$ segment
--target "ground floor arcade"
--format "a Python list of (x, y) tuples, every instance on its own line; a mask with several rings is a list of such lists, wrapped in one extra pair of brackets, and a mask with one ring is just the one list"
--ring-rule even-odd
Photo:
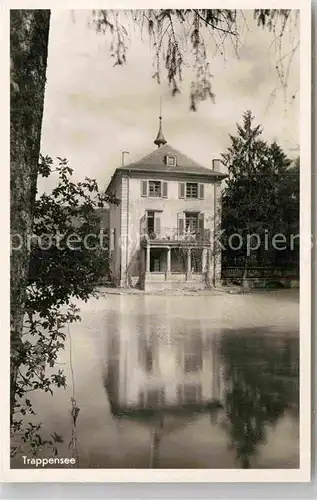
[(141, 247), (140, 270), (140, 282), (141, 288), (148, 290), (182, 288), (194, 288), (203, 289), (209, 286), (213, 275), (213, 263), (212, 252), (210, 246), (201, 247), (184, 245), (182, 246), (161, 246), (148, 244), (145, 246)]

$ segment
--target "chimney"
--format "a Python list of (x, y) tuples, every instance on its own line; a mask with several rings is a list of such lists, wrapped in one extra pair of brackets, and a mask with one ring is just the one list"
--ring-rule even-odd
[(223, 173), (224, 167), (220, 159), (213, 159), (212, 162), (213, 171), (214, 171), (218, 172)]

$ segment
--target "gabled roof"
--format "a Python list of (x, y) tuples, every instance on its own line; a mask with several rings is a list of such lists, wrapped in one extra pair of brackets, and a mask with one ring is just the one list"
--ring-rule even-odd
[[(169, 173), (178, 173), (194, 175), (201, 175), (211, 177), (218, 177), (223, 178), (227, 176), (220, 172), (202, 166), (182, 153), (173, 148), (170, 145), (166, 144), (163, 146), (159, 147), (151, 153), (138, 161), (118, 168), (117, 171), (155, 172), (162, 173), (160, 172)], [(167, 166), (165, 159), (167, 155), (176, 156), (176, 166)]]

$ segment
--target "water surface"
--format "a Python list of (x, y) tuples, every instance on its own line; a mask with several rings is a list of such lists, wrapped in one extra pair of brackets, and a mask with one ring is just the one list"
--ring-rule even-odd
[[(82, 305), (82, 322), (70, 328), (75, 397), (80, 410), (77, 423), (79, 467), (121, 468), (297, 468), (299, 464), (298, 394), (299, 390), (298, 294), (295, 290), (239, 295), (179, 296), (109, 295)], [(70, 410), (70, 398), (73, 390), (69, 362), (69, 344), (60, 359), (69, 380), (68, 390), (56, 390), (53, 397), (46, 394), (35, 395), (34, 400), (38, 415), (44, 423), (44, 431), (60, 433), (66, 442), (60, 446), (60, 456), (69, 456), (68, 443), (71, 437)], [(19, 466), (17, 459), (12, 466)]]

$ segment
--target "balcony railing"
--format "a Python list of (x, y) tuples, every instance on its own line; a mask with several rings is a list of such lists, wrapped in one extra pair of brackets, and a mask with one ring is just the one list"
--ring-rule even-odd
[(186, 230), (188, 231), (181, 232), (176, 228), (168, 228), (164, 227), (157, 231), (151, 231), (146, 229), (141, 232), (141, 240), (160, 241), (182, 241), (203, 242), (207, 243), (210, 242), (211, 233), (212, 232), (208, 229), (193, 231)]

